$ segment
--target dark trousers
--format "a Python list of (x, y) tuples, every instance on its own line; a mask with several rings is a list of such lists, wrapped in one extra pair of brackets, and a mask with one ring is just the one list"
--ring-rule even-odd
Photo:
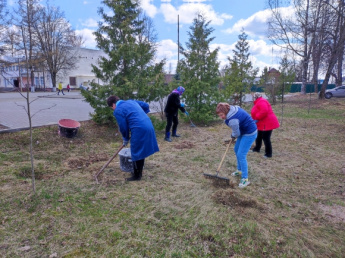
[(256, 146), (253, 149), (253, 151), (259, 152), (261, 148), (263, 140), (265, 147), (265, 155), (269, 157), (272, 157), (272, 151), (271, 138), (272, 130), (268, 131), (259, 131), (258, 129), (258, 134), (255, 143)]
[(140, 160), (134, 161), (133, 162), (134, 174), (133, 176), (138, 179), (141, 179), (142, 175), (142, 173), (144, 165), (145, 159)]
[(178, 123), (178, 116), (177, 114), (175, 115), (170, 114), (166, 113), (167, 121), (166, 130), (166, 134), (168, 131), (169, 133), (172, 126), (172, 130), (173, 134), (175, 131), (175, 134), (177, 129)]

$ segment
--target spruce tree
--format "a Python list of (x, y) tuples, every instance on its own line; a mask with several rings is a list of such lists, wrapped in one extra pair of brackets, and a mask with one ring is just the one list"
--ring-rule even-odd
[(242, 28), (242, 32), (239, 36), (239, 39), (235, 46), (236, 50), (233, 50), (234, 55), (232, 59), (229, 57), (228, 59), (230, 64), (226, 72), (225, 79), (225, 94), (232, 94), (225, 96), (228, 100), (232, 98), (238, 99), (240, 107), (242, 105), (244, 94), (250, 92), (250, 89), (253, 84), (256, 75), (259, 69), (254, 69), (250, 60), (249, 59), (250, 54), (249, 51), (249, 45), (247, 39), (247, 35)]
[(185, 57), (178, 63), (177, 71), (181, 79), (180, 83), (184, 86), (186, 90), (183, 96), (186, 102), (187, 110), (195, 121), (204, 122), (206, 123), (214, 118), (215, 109), (218, 99), (218, 86), (220, 81), (219, 72), (219, 63), (217, 60), (218, 48), (212, 51), (209, 50), (210, 43), (214, 40), (214, 37), (210, 37), (211, 33), (215, 30), (209, 26), (210, 21), (206, 21), (204, 17), (199, 14), (194, 20), (189, 32), (188, 31), (189, 40), (186, 44), (186, 48), (179, 46), (181, 54)]
[(157, 98), (155, 88), (157, 85), (161, 85), (161, 75), (163, 71), (164, 60), (157, 64), (153, 63), (156, 51), (155, 35), (153, 26), (151, 20), (143, 15), (142, 11), (139, 7), (138, 1), (126, 0), (103, 0), (103, 4), (111, 11), (105, 10), (102, 6), (98, 11), (102, 19), (97, 30), (94, 34), (96, 37), (97, 47), (105, 53), (105, 56), (100, 58), (98, 66), (93, 66), (93, 71), (98, 79), (102, 81), (104, 85), (93, 83), (90, 92), (82, 91), (86, 99), (95, 110), (93, 118), (96, 122), (101, 123), (108, 122), (109, 120), (114, 121), (111, 110), (106, 105), (106, 98), (111, 95), (116, 95), (125, 100), (130, 99), (137, 99), (145, 101), (155, 100)]

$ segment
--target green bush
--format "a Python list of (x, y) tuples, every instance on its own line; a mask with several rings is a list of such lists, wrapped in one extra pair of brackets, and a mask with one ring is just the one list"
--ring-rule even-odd
[(150, 116), (151, 121), (155, 129), (155, 131), (160, 131), (164, 130), (166, 125), (166, 121), (156, 117), (157, 116)]

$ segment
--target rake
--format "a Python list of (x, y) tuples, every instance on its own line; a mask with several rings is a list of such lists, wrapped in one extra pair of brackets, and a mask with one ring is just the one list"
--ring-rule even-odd
[(226, 155), (228, 151), (230, 146), (233, 142), (234, 141), (230, 140), (227, 146), (225, 153), (224, 153), (221, 161), (216, 171), (216, 174), (209, 174), (205, 173), (203, 174), (206, 178), (211, 179), (217, 180), (218, 182), (222, 182), (228, 184), (230, 183), (230, 179), (225, 177), (219, 176), (219, 172), (221, 168)]
[(99, 183), (98, 178), (99, 174), (103, 172), (103, 171), (110, 163), (118, 154), (122, 149), (125, 146), (121, 145), (117, 152), (110, 158), (107, 162), (94, 177), (97, 183)]
[(196, 127), (194, 123), (192, 121), (189, 114), (186, 116), (189, 118), (191, 125), (189, 126), (193, 127)]

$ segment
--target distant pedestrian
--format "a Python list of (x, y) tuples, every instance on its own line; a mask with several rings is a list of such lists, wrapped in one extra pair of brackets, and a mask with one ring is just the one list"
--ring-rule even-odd
[(117, 121), (123, 140), (123, 146), (126, 146), (130, 140), (131, 144), (130, 146), (132, 163), (133, 161), (134, 172), (132, 177), (125, 179), (128, 181), (136, 181), (141, 180), (145, 159), (147, 157), (159, 151), (158, 143), (157, 142), (154, 128), (150, 119), (146, 114), (150, 112), (149, 105), (143, 101), (133, 100), (121, 100), (116, 96), (110, 96), (107, 100), (107, 105), (114, 110), (113, 114)]
[(251, 116), (256, 122), (258, 130), (258, 134), (255, 143), (255, 147), (251, 150), (254, 152), (260, 152), (263, 140), (265, 147), (265, 151), (264, 158), (272, 158), (272, 151), (271, 136), (273, 130), (279, 128), (279, 122), (271, 107), (270, 103), (259, 94), (255, 94), (254, 99), (254, 105), (251, 111)]
[(61, 81), (58, 85), (58, 96), (61, 91), (63, 95), (65, 95), (63, 91), (63, 88), (62, 83)]
[(70, 85), (68, 83), (67, 87), (67, 91), (70, 92)]
[(184, 104), (180, 102), (180, 96), (184, 93), (185, 89), (181, 86), (178, 86), (177, 88), (173, 90), (169, 96), (168, 95), (167, 103), (164, 110), (167, 119), (167, 123), (165, 133), (165, 141), (171, 142), (172, 141), (170, 137), (170, 130), (172, 126), (172, 136), (175, 137), (179, 137), (181, 136), (177, 134), (178, 118), (178, 112), (179, 108), (184, 114), (188, 115), (184, 107), (185, 106)]

